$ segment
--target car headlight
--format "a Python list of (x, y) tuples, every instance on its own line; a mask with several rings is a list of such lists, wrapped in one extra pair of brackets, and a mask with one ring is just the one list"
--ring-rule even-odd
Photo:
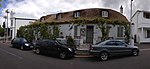
[(30, 45), (26, 43), (25, 46), (29, 46)]
[(70, 48), (67, 49), (72, 52), (73, 50)]

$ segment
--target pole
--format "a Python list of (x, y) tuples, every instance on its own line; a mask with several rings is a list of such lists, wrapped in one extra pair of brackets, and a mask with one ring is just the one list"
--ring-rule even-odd
[(7, 25), (6, 28), (7, 26), (6, 30), (7, 32), (6, 39), (6, 43), (8, 40), (8, 13), (9, 13), (8, 9), (6, 10), (7, 16)]
[(4, 25), (5, 23), (4, 32), (4, 42), (6, 42), (6, 20), (7, 16), (4, 16), (5, 21)]
[(134, 45), (134, 26), (133, 25), (135, 24), (132, 24), (132, 1), (134, 0), (131, 0), (131, 6), (130, 10), (131, 8), (130, 13), (130, 32), (131, 36), (130, 37), (130, 41), (131, 45)]
[(16, 38), (16, 19), (15, 17), (14, 29), (14, 38)]

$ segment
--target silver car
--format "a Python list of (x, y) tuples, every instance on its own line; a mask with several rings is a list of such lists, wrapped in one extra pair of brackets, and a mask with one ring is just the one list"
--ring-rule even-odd
[(106, 40), (106, 41), (99, 43), (95, 45), (91, 45), (90, 50), (90, 55), (92, 55), (98, 57), (99, 59), (104, 61), (105, 60), (106, 60), (110, 57), (115, 55), (130, 54), (134, 56), (137, 56), (139, 54), (139, 50), (137, 46), (134, 46), (126, 44), (123, 40)]

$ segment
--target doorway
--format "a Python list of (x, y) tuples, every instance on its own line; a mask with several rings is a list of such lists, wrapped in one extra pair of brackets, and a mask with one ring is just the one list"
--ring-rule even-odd
[(94, 30), (94, 26), (87, 26), (86, 29), (87, 29), (86, 32), (86, 43), (90, 43), (93, 44), (93, 36)]

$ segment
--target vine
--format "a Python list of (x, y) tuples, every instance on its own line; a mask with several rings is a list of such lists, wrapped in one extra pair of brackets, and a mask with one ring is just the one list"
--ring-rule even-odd
[[(30, 40), (35, 40), (35, 37), (33, 32), (35, 31), (37, 35), (38, 32), (40, 32), (40, 37), (43, 39), (57, 39), (55, 38), (59, 37), (60, 30), (58, 25), (56, 24), (67, 23), (71, 23), (79, 25), (85, 25), (83, 24), (93, 23), (97, 24), (97, 26), (100, 30), (102, 34), (101, 42), (102, 41), (103, 41), (107, 39), (108, 39), (109, 35), (109, 34), (111, 27), (106, 26), (109, 24), (110, 24), (114, 26), (117, 25), (123, 25), (125, 29), (125, 39), (128, 43), (129, 42), (130, 36), (130, 28), (128, 24), (130, 23), (128, 23), (123, 21), (117, 20), (113, 20), (101, 18), (90, 19), (90, 20), (82, 18), (77, 18), (71, 21), (59, 22), (36, 22), (30, 25), (20, 27), (20, 29), (18, 31), (17, 36), (20, 37), (24, 37)], [(38, 29), (38, 30), (35, 29), (39, 28)]]

